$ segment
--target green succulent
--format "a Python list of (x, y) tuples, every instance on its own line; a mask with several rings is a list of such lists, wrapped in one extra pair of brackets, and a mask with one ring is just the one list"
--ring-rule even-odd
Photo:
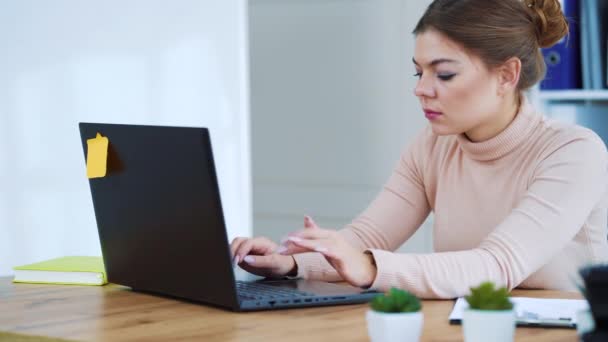
[(509, 299), (509, 291), (504, 287), (496, 289), (494, 283), (490, 282), (485, 282), (476, 287), (471, 289), (471, 294), (465, 297), (468, 303), (470, 308), (480, 310), (509, 310), (513, 308), (513, 304)]
[(377, 312), (394, 313), (413, 312), (417, 312), (421, 310), (421, 302), (416, 296), (406, 291), (396, 288), (391, 288), (388, 293), (376, 296), (370, 303), (372, 309)]

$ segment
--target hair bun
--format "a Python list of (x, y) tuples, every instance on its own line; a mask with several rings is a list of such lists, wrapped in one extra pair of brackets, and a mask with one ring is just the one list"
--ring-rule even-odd
[(567, 19), (565, 17), (559, 0), (525, 0), (524, 3), (528, 8), (534, 22), (538, 44), (542, 48), (550, 47), (562, 39), (569, 31), (569, 27)]

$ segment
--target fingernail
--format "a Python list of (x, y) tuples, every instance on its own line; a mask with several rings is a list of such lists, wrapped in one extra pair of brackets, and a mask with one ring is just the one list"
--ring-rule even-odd
[(328, 251), (327, 248), (322, 247), (318, 246), (313, 249), (317, 252), (323, 253)]
[(291, 236), (293, 237), (289, 237), (288, 240), (295, 242), (300, 242), (304, 241), (300, 238), (295, 236)]
[(255, 260), (255, 258), (251, 256), (248, 255), (243, 258), (243, 262), (244, 261), (249, 264), (253, 264)]
[(284, 246), (280, 246), (277, 250), (278, 255), (279, 254), (282, 254), (286, 252), (287, 252), (288, 249)]
[(240, 259), (238, 255), (237, 254), (234, 258), (234, 261), (233, 261), (236, 266), (239, 262), (240, 260)]

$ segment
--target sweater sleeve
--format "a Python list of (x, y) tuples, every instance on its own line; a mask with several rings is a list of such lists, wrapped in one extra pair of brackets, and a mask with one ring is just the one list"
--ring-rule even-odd
[[(422, 166), (424, 162), (422, 151), (426, 149), (431, 142), (432, 134), (427, 126), (404, 151), (400, 159), (382, 190), (366, 209), (348, 225), (339, 232), (347, 241), (363, 252), (367, 249), (379, 249), (393, 251), (412, 236), (429, 214), (430, 208), (426, 195), (423, 180)], [(298, 277), (309, 279), (329, 281), (338, 281), (342, 279), (339, 275), (320, 253), (312, 252), (293, 255), (298, 267)]]
[(427, 254), (397, 254), (377, 249), (371, 249), (379, 269), (371, 288), (385, 290), (393, 286), (404, 288), (422, 298), (453, 298), (468, 294), (471, 286), (476, 286), (484, 281), (492, 281), (511, 290), (545, 264), (572, 240), (596, 205), (606, 195), (607, 183), (607, 154), (605, 144), (593, 133), (589, 132), (565, 141), (541, 158), (533, 174), (527, 191), (506, 218), (475, 248), (470, 250)]

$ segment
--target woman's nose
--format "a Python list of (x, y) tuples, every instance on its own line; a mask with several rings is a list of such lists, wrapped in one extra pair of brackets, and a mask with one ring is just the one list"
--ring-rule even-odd
[(433, 97), (434, 95), (434, 90), (432, 85), (430, 81), (424, 77), (421, 77), (418, 81), (414, 89), (414, 95), (418, 97)]

